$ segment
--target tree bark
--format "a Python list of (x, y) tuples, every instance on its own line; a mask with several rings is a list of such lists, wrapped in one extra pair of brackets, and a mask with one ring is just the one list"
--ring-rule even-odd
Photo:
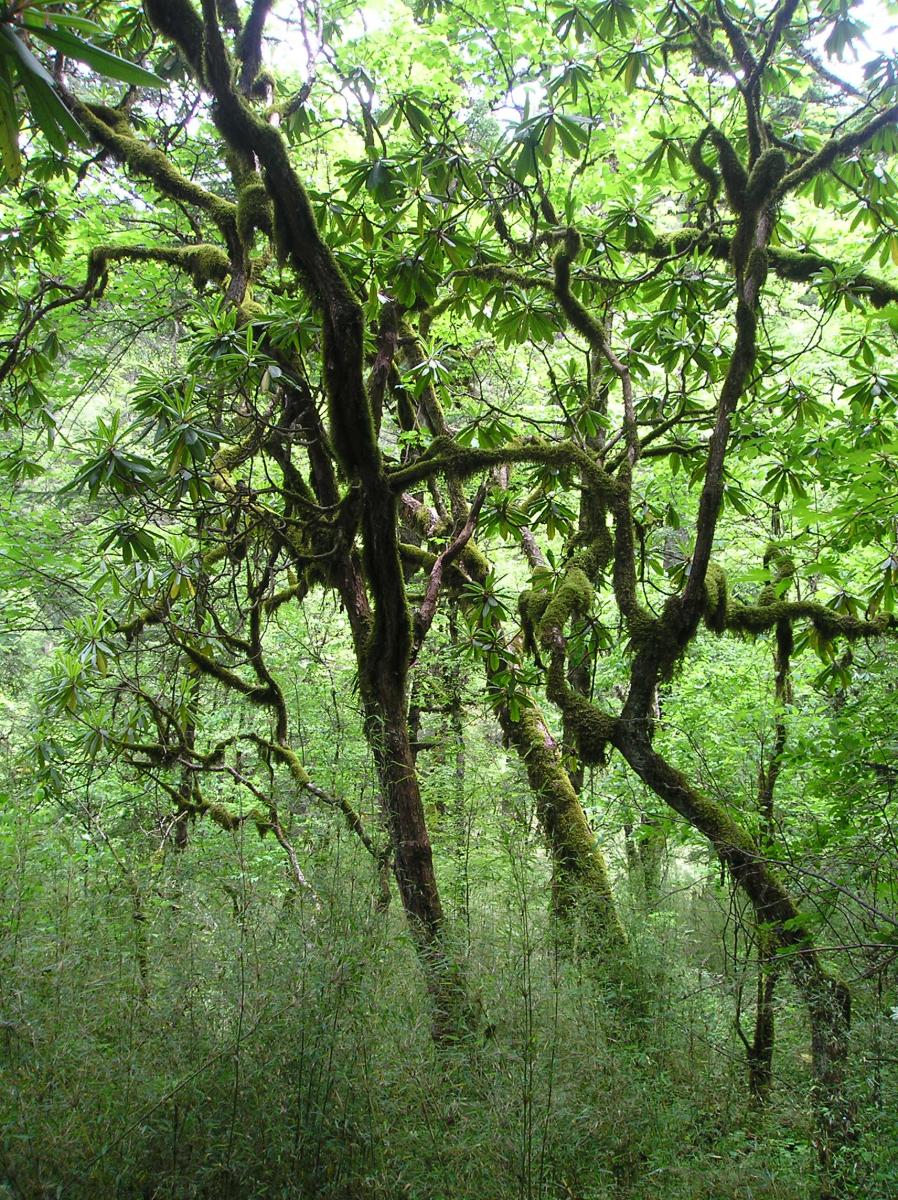
[(558, 915), (569, 916), (577, 912), (583, 916), (592, 950), (603, 955), (622, 951), (626, 946), (626, 937), (615, 906), (607, 867), (567, 771), (562, 763), (560, 750), (541, 713), (535, 708), (525, 707), (516, 721), (504, 706), (499, 714), (504, 736), (521, 756), (537, 805), (537, 814), (554, 864), (553, 897)]
[(775, 960), (775, 951), (769, 937), (759, 932), (758, 968), (756, 994), (756, 1007), (753, 1039), (747, 1048), (749, 1093), (753, 1103), (762, 1106), (767, 1102), (772, 1084), (775, 1039), (774, 992), (779, 972)]
[(817, 1151), (824, 1173), (828, 1172), (835, 1153), (852, 1138), (853, 1116), (845, 1085), (850, 1017), (850, 995), (846, 986), (827, 973), (811, 940), (802, 931), (799, 909), (750, 838), (719, 804), (699, 792), (656, 751), (643, 733), (618, 725), (612, 741), (636, 774), (679, 814), (711, 841), (719, 858), (751, 902), (758, 924), (770, 930), (805, 1002), (811, 1028), (812, 1064), (818, 1130)]

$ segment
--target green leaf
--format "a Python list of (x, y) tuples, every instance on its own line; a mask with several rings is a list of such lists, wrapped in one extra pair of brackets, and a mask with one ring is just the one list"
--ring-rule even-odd
[(73, 141), (85, 148), (89, 143), (89, 139), (56, 92), (52, 78), (18, 36), (6, 25), (0, 25), (0, 49), (14, 57), (19, 78), (27, 94), (34, 118), (53, 148), (64, 154), (69, 142)]
[(13, 95), (13, 83), (5, 57), (0, 57), (0, 157), (9, 180), (15, 182), (21, 176), (21, 160), (18, 142), (19, 122)]
[(57, 26), (71, 27), (94, 36), (105, 36), (105, 31), (101, 26), (87, 18), (75, 15), (31, 7), (22, 14), (23, 23), (30, 26), (39, 20)]
[(39, 23), (26, 19), (26, 23), (32, 35), (70, 57), (87, 64), (106, 77), (135, 85), (155, 88), (166, 87), (165, 81), (149, 70), (123, 59), (84, 40), (73, 33), (63, 30), (49, 28)]
[(38, 77), (51, 89), (55, 86), (54, 82), (51, 76), (8, 24), (0, 23), (0, 53), (4, 53), (14, 58), (17, 63), (17, 68), (23, 68), (28, 73)]

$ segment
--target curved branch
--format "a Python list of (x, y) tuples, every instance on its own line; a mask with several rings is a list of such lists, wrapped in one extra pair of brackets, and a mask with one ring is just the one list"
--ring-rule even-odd
[[(877, 309), (898, 300), (898, 286), (878, 276), (862, 271), (854, 271), (836, 259), (811, 251), (795, 251), (782, 246), (768, 247), (768, 265), (770, 273), (786, 281), (801, 283), (811, 283), (816, 275), (825, 270), (830, 271), (854, 292), (867, 299)], [(662, 235), (651, 244), (641, 248), (641, 253), (654, 258), (667, 258), (685, 251), (694, 250), (707, 253), (719, 260), (730, 261), (732, 250), (732, 239), (722, 234), (687, 229), (672, 235)]]
[(730, 606), (727, 612), (726, 629), (739, 632), (755, 634), (775, 628), (782, 621), (809, 620), (817, 632), (828, 639), (841, 636), (849, 640), (880, 636), (898, 628), (898, 616), (890, 613), (883, 613), (870, 620), (865, 620), (846, 614), (838, 613), (822, 604), (809, 601), (788, 601), (782, 600), (767, 604)]
[(100, 105), (88, 105), (69, 97), (74, 113), (92, 138), (126, 166), (153, 183), (165, 195), (189, 204), (205, 212), (221, 231), (229, 247), (239, 248), (237, 228), (237, 205), (208, 191), (187, 178), (174, 165), (165, 153), (136, 137), (125, 112)]
[(231, 263), (227, 254), (214, 244), (199, 243), (179, 247), (127, 246), (104, 245), (93, 248), (89, 253), (87, 287), (90, 296), (102, 295), (108, 280), (108, 267), (111, 262), (132, 261), (153, 261), (176, 267), (190, 275), (197, 287), (214, 282), (223, 282), (231, 271)]
[(829, 167), (838, 159), (864, 146), (880, 131), (898, 120), (898, 105), (894, 105), (873, 118), (859, 129), (839, 137), (833, 137), (815, 154), (785, 175), (777, 190), (777, 199), (801, 186)]
[(400, 492), (435, 475), (442, 474), (448, 477), (468, 477), (488, 468), (511, 463), (537, 463), (575, 467), (581, 471), (593, 487), (605, 498), (612, 499), (621, 492), (621, 485), (596, 464), (591, 456), (573, 442), (545, 443), (515, 440), (497, 448), (482, 448), (462, 447), (451, 437), (438, 437), (433, 440), (425, 456), (410, 465), (394, 469), (388, 473), (391, 488), (396, 492)]

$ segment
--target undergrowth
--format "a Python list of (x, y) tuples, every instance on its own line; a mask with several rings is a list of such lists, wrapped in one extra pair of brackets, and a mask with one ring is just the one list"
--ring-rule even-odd
[[(453, 926), (476, 1014), (469, 1030), (452, 1047), (434, 1048), (425, 992), (399, 907), (377, 911), (371, 867), (341, 835), (320, 844), (308, 865), (317, 895), (291, 891), (275, 846), (200, 830), (190, 851), (145, 860), (137, 874), (139, 906), (109, 847), (39, 814), (4, 832), (0, 955), (0, 1196), (190, 1200), (256, 1197), (338, 1200), (624, 1200), (799, 1200), (812, 1194), (813, 1168), (804, 1032), (794, 999), (782, 989), (776, 1087), (766, 1114), (751, 1110), (746, 1097), (744, 1055), (733, 1029), (733, 988), (720, 947), (719, 915), (700, 892), (670, 894), (666, 910), (648, 915), (634, 899), (629, 916), (632, 951), (650, 1000), (638, 1018), (629, 1015), (601, 968), (571, 953), (546, 910), (545, 861), (523, 826), (467, 856), (440, 861), (448, 894), (467, 897), (467, 921), (456, 904)], [(890, 1178), (877, 1144), (885, 1125), (857, 1152), (867, 1158), (863, 1196), (886, 1198)]]

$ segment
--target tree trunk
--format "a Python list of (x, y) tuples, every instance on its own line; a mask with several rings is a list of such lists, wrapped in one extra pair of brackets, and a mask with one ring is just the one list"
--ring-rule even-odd
[(366, 734), (376, 762), (393, 853), (394, 872), (400, 896), (418, 952), (424, 966), (427, 986), (434, 1008), (432, 1030), (437, 1040), (447, 1040), (462, 1031), (468, 1019), (465, 983), (460, 968), (452, 959), (447, 949), (445, 920), (435, 874), (432, 851), (409, 734), (406, 701), (402, 684), (385, 676), (378, 681), (375, 694), (366, 698)]
[(760, 855), (749, 835), (714, 801), (692, 788), (684, 776), (658, 753), (643, 734), (619, 727), (613, 739), (616, 747), (640, 778), (696, 829), (711, 841), (719, 858), (751, 901), (758, 923), (771, 929), (771, 935), (781, 949), (805, 1002), (811, 1027), (812, 1063), (818, 1130), (817, 1153), (826, 1176), (834, 1155), (852, 1136), (853, 1118), (845, 1087), (845, 1075), (850, 1015), (850, 998), (847, 987), (827, 974), (810, 939), (801, 930), (800, 913), (785, 888)]
[(606, 864), (561, 758), (559, 748), (537, 708), (524, 707), (516, 721), (503, 706), (499, 714), (503, 732), (522, 758), (537, 805), (537, 814), (553, 861), (554, 875), (553, 899), (559, 915), (583, 914), (592, 950), (601, 954), (613, 954), (626, 948), (626, 938), (614, 902)]
[(753, 1103), (762, 1106), (767, 1103), (772, 1083), (772, 1069), (775, 1041), (774, 992), (779, 972), (775, 959), (775, 948), (770, 937), (759, 930), (758, 968), (754, 1033), (752, 1041), (747, 1048), (749, 1092)]
[[(762, 752), (758, 775), (759, 841), (763, 850), (773, 846), (776, 831), (774, 805), (776, 786), (782, 766), (787, 737), (786, 710), (793, 700), (790, 671), (793, 637), (791, 622), (781, 620), (777, 623), (774, 658), (775, 680), (775, 705), (774, 736), (769, 762), (765, 765)], [(760, 926), (758, 930), (758, 974), (754, 1040), (748, 1048), (749, 1089), (753, 1102), (763, 1104), (767, 1101), (772, 1081), (772, 1068), (775, 1039), (773, 996), (778, 974), (776, 959), (776, 942), (766, 927)], [(776, 583), (790, 578), (791, 560), (779, 561), (774, 551), (769, 550), (765, 556), (765, 565), (775, 567)], [(781, 532), (777, 518), (771, 533), (776, 537)]]
[[(374, 611), (369, 601), (365, 569), (354, 549), (335, 564), (333, 581), (339, 592), (350, 626), (357, 663), (365, 718), (365, 736), (374, 757), (392, 849), (394, 873), (403, 907), (422, 963), (434, 1008), (433, 1032), (438, 1039), (449, 1036), (467, 1013), (463, 975), (447, 953), (445, 925), (410, 735), (407, 688), (410, 620), (405, 600), (404, 581), (395, 544), (396, 506), (380, 480), (367, 499), (377, 512), (365, 511), (365, 564), (379, 584)], [(326, 440), (317, 411), (306, 394), (297, 394), (297, 414), (307, 440), (315, 492), (323, 504), (335, 506), (339, 499), (335, 471), (325, 450)], [(371, 637), (378, 626), (389, 631), (390, 654), (379, 651)], [(378, 903), (385, 908), (390, 895), (381, 876)]]
[(449, 611), (449, 634), (454, 660), (444, 677), (447, 694), (449, 725), (452, 734), (454, 759), (453, 788), (450, 817), (452, 831), (451, 842), (457, 865), (456, 893), (459, 911), (466, 930), (469, 929), (470, 917), (468, 867), (469, 848), (471, 833), (466, 801), (466, 752), (464, 720), (463, 682), (460, 673), (459, 665), (461, 654), (457, 623), (457, 606), (453, 603)]

